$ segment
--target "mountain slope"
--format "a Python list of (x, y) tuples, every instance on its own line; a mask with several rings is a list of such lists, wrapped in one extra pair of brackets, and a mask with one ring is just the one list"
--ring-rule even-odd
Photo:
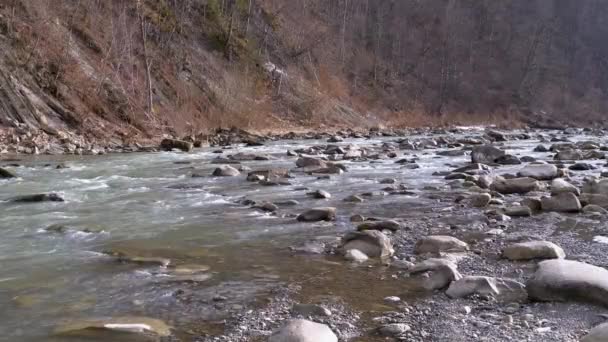
[(407, 124), (411, 125), (488, 122), (502, 123), (531, 122), (592, 124), (602, 117), (608, 103), (608, 47), (602, 44), (607, 32), (608, 3), (600, 0), (460, 1), (453, 0), (401, 1), (338, 0), (142, 0), (138, 1), (64, 0), (7, 0), (0, 3), (0, 126), (9, 127), (20, 123), (55, 134), (59, 131), (70, 131), (100, 139), (119, 137), (124, 140), (157, 136), (161, 133), (189, 134), (211, 128), (235, 126), (252, 129), (287, 129), (295, 127), (362, 126), (381, 124)]

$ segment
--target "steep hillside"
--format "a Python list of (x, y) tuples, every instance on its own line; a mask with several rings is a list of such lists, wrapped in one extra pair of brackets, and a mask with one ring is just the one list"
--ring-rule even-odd
[(511, 1), (471, 0), (381, 1), (359, 0), (79, 0), (7, 0), (0, 2), (0, 127), (31, 126), (56, 136), (66, 130), (97, 139), (133, 140), (158, 136), (162, 133), (189, 134), (217, 127), (284, 130), (299, 127), (371, 126), (379, 124), (414, 125), (487, 122), (504, 123), (530, 122), (554, 124), (559, 121), (588, 125), (601, 118), (608, 104), (608, 47), (602, 42), (608, 30), (608, 3), (601, 0), (517, 0)]

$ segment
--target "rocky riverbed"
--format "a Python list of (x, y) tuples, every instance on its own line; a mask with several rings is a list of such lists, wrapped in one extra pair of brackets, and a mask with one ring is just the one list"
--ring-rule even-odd
[(487, 129), (455, 129), (365, 133), (341, 132), (330, 135), (260, 137), (213, 142), (224, 147), (196, 147), (193, 141), (168, 139), (157, 148), (165, 152), (88, 156), (4, 155), (0, 161), (0, 197), (1, 219), (0, 262), (4, 268), (0, 281), (0, 340), (15, 341), (113, 340), (214, 341), (562, 341), (608, 341), (604, 307), (608, 304), (608, 272), (604, 269), (608, 243), (608, 180), (603, 179), (608, 145), (603, 131), (569, 129), (561, 131), (526, 130), (505, 132)]

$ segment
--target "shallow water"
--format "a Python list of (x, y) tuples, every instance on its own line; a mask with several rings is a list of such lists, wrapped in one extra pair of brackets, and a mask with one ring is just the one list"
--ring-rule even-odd
[[(52, 330), (61, 322), (79, 318), (134, 316), (148, 316), (162, 319), (183, 333), (195, 326), (202, 327), (190, 334), (218, 333), (204, 330), (212, 323), (220, 321), (230, 312), (259, 300), (272, 285), (284, 282), (303, 283), (303, 296), (332, 295), (349, 298), (349, 304), (357, 310), (383, 310), (369, 303), (380, 303), (387, 295), (418, 296), (417, 292), (394, 280), (380, 268), (353, 267), (328, 257), (293, 256), (287, 246), (322, 236), (332, 237), (353, 228), (348, 217), (355, 213), (379, 217), (405, 218), (409, 215), (424, 215), (434, 210), (434, 202), (414, 196), (388, 196), (376, 198), (357, 205), (343, 203), (342, 199), (349, 195), (384, 188), (377, 180), (390, 177), (414, 190), (445, 183), (442, 177), (432, 177), (432, 172), (449, 170), (449, 165), (461, 165), (469, 159), (465, 156), (436, 158), (434, 150), (414, 151), (421, 169), (409, 170), (391, 160), (346, 163), (350, 172), (324, 180), (298, 173), (289, 186), (262, 186), (244, 181), (244, 176), (221, 178), (211, 177), (191, 178), (192, 170), (209, 175), (217, 165), (209, 162), (217, 155), (210, 149), (200, 149), (191, 154), (177, 153), (122, 154), (91, 157), (24, 157), (21, 167), (11, 169), (20, 177), (12, 180), (0, 180), (0, 201), (19, 195), (49, 192), (60, 193), (67, 202), (23, 204), (0, 203), (0, 266), (0, 341), (51, 341)], [(168, 281), (167, 270), (160, 267), (119, 263), (101, 251), (124, 251), (141, 256), (170, 258), (172, 265), (188, 264), (209, 265), (212, 279), (200, 283)], [(294, 168), (295, 158), (285, 156), (286, 150), (325, 143), (320, 141), (276, 141), (262, 147), (243, 147), (225, 150), (224, 155), (240, 152), (261, 152), (273, 155), (278, 160), (241, 162), (254, 170), (276, 167)], [(297, 223), (292, 216), (314, 206), (335, 206), (339, 208), (337, 222), (316, 224)], [(301, 201), (299, 206), (282, 208), (276, 217), (237, 203), (241, 198), (276, 201), (291, 199)], [(539, 141), (509, 142), (513, 154), (542, 156), (529, 152)], [(310, 199), (301, 187), (328, 190), (333, 196), (328, 200)], [(397, 138), (384, 138), (375, 140), (348, 140), (341, 144), (380, 144)], [(63, 224), (74, 229), (64, 233), (46, 232), (45, 228), (54, 224)], [(212, 299), (219, 295), (227, 298), (219, 308)], [(66, 170), (53, 168), (59, 161), (70, 165)], [(520, 167), (504, 167), (506, 172)], [(83, 228), (96, 232), (85, 234)]]

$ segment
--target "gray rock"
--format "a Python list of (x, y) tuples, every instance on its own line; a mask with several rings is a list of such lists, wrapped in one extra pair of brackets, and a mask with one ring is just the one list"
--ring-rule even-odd
[(528, 217), (532, 215), (532, 211), (529, 206), (522, 205), (518, 205), (520, 206), (511, 206), (506, 208), (505, 211), (505, 215), (507, 215), (513, 217)]
[(578, 198), (572, 193), (561, 193), (557, 195), (549, 197), (544, 197), (541, 199), (542, 211), (567, 212), (580, 212), (582, 208), (581, 204)]
[(365, 254), (357, 249), (347, 249), (344, 255), (345, 259), (350, 261), (357, 262), (364, 262), (368, 260), (370, 258)]
[(494, 163), (496, 159), (506, 154), (504, 151), (492, 146), (488, 145), (484, 145), (482, 146), (475, 146), (472, 151), (471, 156), (472, 163), (478, 163), (487, 164)]
[(549, 241), (530, 241), (528, 242), (524, 242), (513, 244), (503, 249), (502, 256), (510, 260), (521, 260), (544, 259), (561, 259), (565, 258), (565, 253), (561, 247)]
[(520, 170), (517, 174), (518, 177), (526, 177), (533, 178), (537, 180), (550, 180), (558, 177), (558, 170), (556, 166), (551, 164), (529, 164)]
[(409, 325), (402, 323), (391, 323), (393, 324), (388, 324), (383, 326), (378, 329), (378, 333), (383, 336), (392, 337), (397, 337), (404, 334), (412, 329)]
[(351, 195), (343, 199), (344, 202), (356, 203), (360, 203), (364, 202), (364, 199), (361, 197), (357, 195)]
[(470, 196), (467, 198), (467, 202), (470, 206), (478, 208), (482, 208), (487, 206), (490, 202), (492, 200), (492, 196), (489, 194), (485, 193), (482, 193), (478, 194), (474, 194)]
[(581, 342), (604, 342), (608, 341), (608, 323), (604, 323), (597, 326), (590, 330), (588, 334), (583, 337), (580, 341)]
[(437, 235), (438, 236), (430, 236), (424, 237), (418, 240), (415, 245), (414, 249), (417, 254), (429, 253), (452, 252), (463, 252), (469, 250), (468, 244), (454, 237)]
[(533, 151), (535, 152), (539, 152), (543, 153), (545, 152), (549, 152), (549, 149), (543, 145), (539, 145), (535, 147)]
[(527, 295), (524, 284), (518, 282), (510, 279), (497, 278), (482, 276), (466, 276), (451, 283), (449, 287), (446, 291), (446, 295), (452, 298), (464, 298), (476, 294), (486, 296), (491, 296), (505, 300), (512, 301), (525, 299)]
[(495, 163), (503, 165), (517, 165), (522, 164), (522, 161), (514, 155), (507, 154), (496, 158)]
[(491, 190), (498, 192), (502, 194), (524, 194), (533, 191), (538, 191), (541, 187), (539, 182), (533, 178), (527, 177), (507, 179), (501, 177), (497, 177), (490, 187)]
[(602, 215), (608, 214), (608, 210), (605, 209), (600, 206), (592, 204), (590, 204), (583, 207), (582, 211), (585, 213), (595, 213), (604, 214)]
[(373, 258), (377, 257), (384, 258), (388, 258), (394, 254), (394, 250), (390, 238), (381, 232), (374, 230), (365, 230), (367, 231), (348, 232), (342, 239), (342, 244), (341, 248), (346, 255), (347, 250), (356, 249), (368, 256)]
[(295, 304), (291, 311), (292, 315), (300, 315), (306, 317), (318, 316), (323, 317), (328, 317), (332, 315), (332, 312), (328, 309), (320, 305), (312, 304)]
[(583, 155), (580, 151), (572, 149), (571, 149), (560, 151), (555, 155), (554, 159), (557, 160), (580, 160), (585, 159)]
[(580, 195), (579, 200), (580, 200), (582, 204), (589, 205), (595, 205), (604, 208), (608, 208), (608, 195), (600, 194), (599, 194), (584, 193)]
[(574, 171), (585, 171), (592, 170), (596, 169), (596, 167), (588, 163), (574, 163), (576, 164), (572, 165), (567, 169)]
[(392, 220), (385, 220), (381, 221), (370, 221), (361, 223), (356, 229), (360, 231), (369, 230), (377, 230), (381, 231), (384, 230), (388, 230), (395, 231), (401, 229), (401, 224), (396, 221)]
[(15, 178), (16, 176), (11, 172), (3, 168), (0, 168), (0, 178)]
[(557, 195), (561, 193), (572, 193), (576, 195), (580, 195), (580, 190), (575, 186), (571, 184), (565, 180), (561, 178), (555, 178), (551, 183), (551, 195)]
[(336, 208), (332, 207), (324, 207), (320, 208), (316, 208), (310, 209), (300, 214), (297, 218), (298, 221), (305, 222), (329, 221), (335, 220), (336, 214)]
[(317, 190), (308, 194), (309, 195), (313, 197), (313, 198), (320, 199), (327, 199), (331, 198), (331, 194), (328, 192), (324, 190)]
[(422, 284), (421, 284), (424, 289), (429, 290), (441, 289), (447, 287), (452, 282), (461, 278), (461, 274), (458, 272), (456, 264), (449, 260), (441, 258), (431, 258), (416, 264), (407, 271), (412, 275), (421, 275)]
[(212, 172), (212, 176), (219, 177), (235, 177), (240, 175), (240, 171), (233, 167), (228, 165), (224, 165), (215, 169), (213, 173)]
[(268, 342), (338, 342), (338, 338), (327, 325), (313, 322), (308, 320), (300, 319), (291, 319), (269, 337)]
[(604, 306), (608, 306), (608, 272), (606, 269), (581, 262), (561, 259), (553, 259), (540, 262), (536, 271), (526, 284), (530, 299), (541, 301), (585, 301), (600, 304)]
[[(145, 317), (116, 317), (114, 318), (109, 318), (71, 321), (60, 326), (55, 329), (54, 334), (58, 336), (63, 336), (68, 340), (78, 339), (79, 337), (85, 340), (108, 340), (107, 332), (113, 332), (120, 333), (121, 337), (116, 339), (128, 341), (139, 340), (143, 337), (152, 335), (157, 339), (160, 337), (166, 337), (171, 335), (171, 327), (161, 320)], [(132, 336), (127, 339), (128, 335), (142, 335), (138, 337)]]

